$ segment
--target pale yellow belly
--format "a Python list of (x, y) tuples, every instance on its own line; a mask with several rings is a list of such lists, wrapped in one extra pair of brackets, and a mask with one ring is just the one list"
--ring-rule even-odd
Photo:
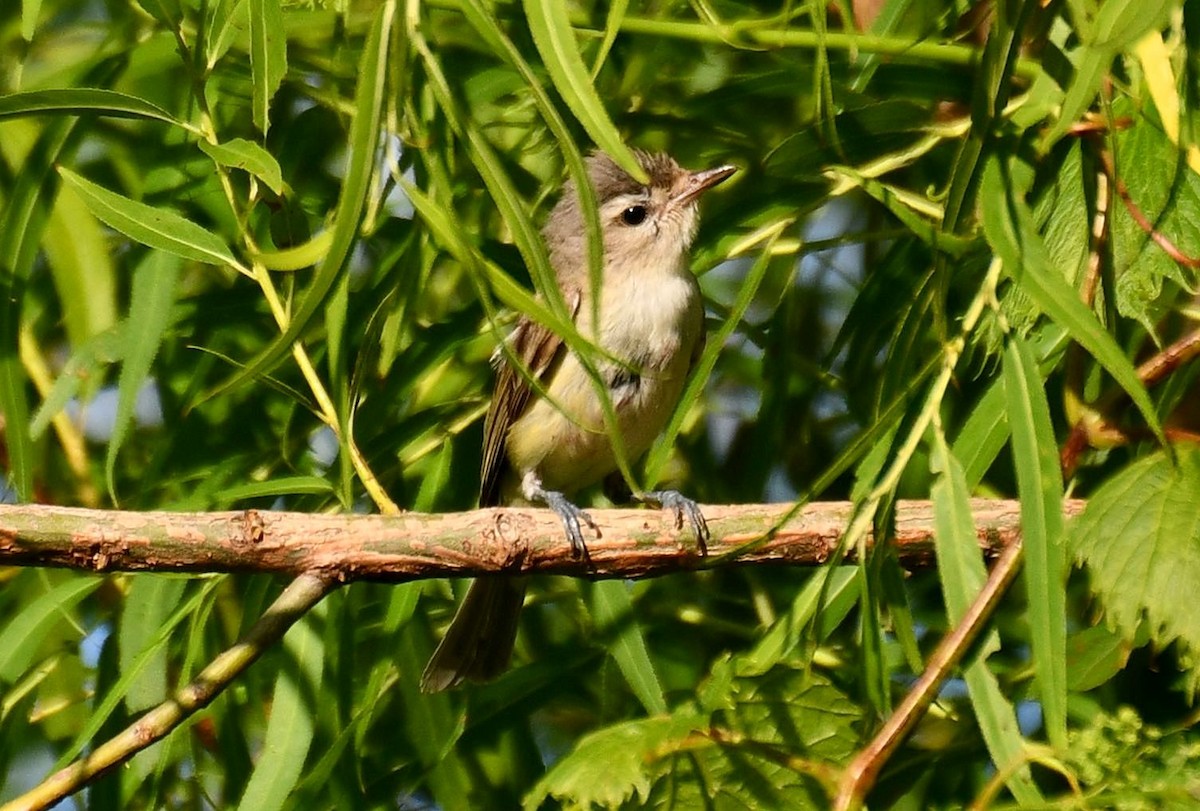
[[(616, 457), (595, 383), (585, 373), (574, 356), (569, 354), (550, 382), (550, 401), (540, 397), (513, 425), (508, 436), (507, 451), (511, 468), (518, 477), (529, 471), (536, 472), (546, 489), (570, 492), (589, 486), (617, 469)], [(609, 392), (625, 454), (631, 464), (645, 452), (664, 427), (682, 392), (690, 362), (691, 347), (684, 351), (676, 351), (673, 358), (660, 370), (645, 370), (636, 386), (631, 385)]]

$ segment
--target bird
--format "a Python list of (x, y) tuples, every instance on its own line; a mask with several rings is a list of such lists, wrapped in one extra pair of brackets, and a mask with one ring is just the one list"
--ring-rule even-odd
[[(584, 363), (553, 331), (527, 317), (520, 318), (508, 339), (508, 351), (498, 349), (492, 361), (496, 369), (495, 387), (485, 421), (479, 506), (545, 505), (558, 514), (575, 557), (586, 556), (583, 526), (599, 531), (589, 514), (571, 501), (571, 495), (612, 475), (619, 465), (608, 429), (616, 427), (628, 458), (635, 459), (645, 453), (670, 418), (704, 343), (704, 311), (700, 287), (689, 266), (690, 249), (698, 229), (698, 198), (736, 172), (731, 164), (694, 172), (683, 168), (667, 153), (632, 150), (648, 181), (640, 182), (604, 152), (594, 152), (585, 159), (587, 179), (594, 191), (603, 241), (603, 263), (597, 292), (592, 291), (584, 210), (574, 182), (568, 180), (542, 231), (557, 285), (580, 334), (600, 347), (593, 361), (615, 412), (615, 426), (606, 425), (601, 397)], [(528, 579), (521, 575), (494, 575), (476, 578), (420, 678), (424, 692), (444, 691), (465, 681), (490, 681), (508, 668)], [(690, 522), (703, 554), (709, 531), (697, 504), (673, 489), (635, 494), (640, 501), (674, 511), (677, 526)]]

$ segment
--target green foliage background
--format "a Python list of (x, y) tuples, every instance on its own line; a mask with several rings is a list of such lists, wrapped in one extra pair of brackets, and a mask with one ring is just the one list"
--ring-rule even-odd
[[(0, 396), (9, 484), (20, 500), (133, 509), (458, 510), (473, 506), (490, 354), (517, 309), (562, 326), (548, 280), (537, 224), (590, 147), (667, 149), (688, 167), (734, 162), (742, 171), (708, 198), (693, 260), (708, 302), (711, 337), (699, 379), (636, 478), (672, 482), (706, 503), (853, 498), (860, 507), (848, 543), (889, 527), (897, 498), (933, 499), (938, 516), (938, 570), (906, 574), (885, 549), (855, 568), (712, 570), (630, 584), (545, 580), (534, 587), (512, 671), (492, 685), (421, 696), (415, 680), (454, 604), (449, 583), (355, 584), (331, 596), (196, 720), (87, 790), (87, 808), (306, 808), (582, 806), (824, 807), (836, 772), (865, 742), (986, 576), (973, 541), (970, 495), (1020, 497), (1026, 544), (1025, 573), (943, 700), (885, 772), (870, 806), (927, 808), (996, 803), (1185, 808), (1198, 789), (1194, 700), (1200, 628), (1190, 602), (1200, 590), (1200, 459), (1194, 446), (1195, 260), (1200, 253), (1200, 152), (1196, 151), (1200, 18), (1193, 4), (1131, 0), (968, 3), (894, 0), (857, 27), (846, 3), (491, 3), (486, 0), (281, 5), (280, 0), (21, 1), (0, 9)], [(0, 799), (9, 799), (160, 702), (239, 636), (282, 587), (266, 576), (90, 575), (33, 569), (6, 570), (0, 600)], [(112, 429), (89, 439), (64, 408), (105, 392), (117, 398)], [(161, 398), (162, 426), (140, 425), (134, 405), (148, 380)], [(1155, 377), (1134, 367), (1176, 341), (1182, 363)], [(1073, 526), (1060, 518), (1064, 491), (1092, 502)]]

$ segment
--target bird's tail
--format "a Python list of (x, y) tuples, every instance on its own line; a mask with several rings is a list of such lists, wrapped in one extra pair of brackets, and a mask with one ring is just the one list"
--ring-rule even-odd
[(426, 693), (441, 691), (455, 686), (464, 680), (488, 681), (506, 670), (513, 648), (527, 583), (526, 577), (478, 577), (471, 584), (445, 635), (432, 656), (422, 675), (421, 688)]

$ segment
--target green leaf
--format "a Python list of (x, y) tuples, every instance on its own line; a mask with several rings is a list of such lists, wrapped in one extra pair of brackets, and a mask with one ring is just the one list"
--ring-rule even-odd
[(308, 494), (313, 495), (330, 495), (334, 492), (333, 487), (328, 479), (316, 476), (297, 475), (283, 477), (257, 482), (241, 484), (220, 490), (217, 494), (217, 500), (222, 503), (232, 504), (249, 499)]
[(185, 603), (179, 606), (160, 626), (155, 634), (133, 661), (123, 664), (120, 677), (96, 704), (86, 722), (75, 736), (70, 745), (61, 754), (55, 765), (55, 770), (63, 768), (92, 742), (145, 668), (150, 667), (158, 655), (158, 647), (166, 644), (175, 628), (186, 619), (191, 619), (203, 626), (203, 616), (206, 608), (210, 609), (213, 603), (213, 595), (225, 579), (225, 574), (207, 579)]
[(571, 752), (556, 763), (525, 797), (524, 808), (529, 811), (541, 808), (547, 798), (553, 797), (579, 808), (595, 807), (610, 808), (623, 807), (635, 796), (644, 802), (649, 797), (653, 762), (670, 751), (670, 745), (707, 726), (707, 720), (698, 714), (683, 712), (678, 714), (641, 719), (610, 725), (582, 738)]
[(1033, 353), (1022, 339), (1012, 335), (1005, 353), (1003, 370), (1014, 461), (1021, 506), (1021, 524), (1024, 552), (1024, 577), (1027, 593), (1032, 653), (1048, 736), (1055, 746), (1066, 746), (1066, 633), (1063, 486), (1048, 404)]
[(596, 624), (602, 629), (616, 630), (616, 637), (609, 646), (609, 650), (630, 687), (649, 714), (663, 714), (668, 709), (661, 685), (649, 655), (639, 626), (632, 620), (633, 609), (628, 582), (621, 580), (602, 580), (594, 584), (592, 594), (592, 608)]
[(367, 37), (359, 67), (354, 106), (355, 111), (349, 135), (349, 157), (336, 211), (331, 243), (285, 330), (258, 356), (210, 393), (209, 397), (269, 372), (285, 357), (317, 311), (322, 307), (334, 283), (343, 271), (353, 245), (358, 236), (361, 218), (376, 167), (387, 77), (389, 45), (395, 14), (395, 2), (384, 2), (377, 10)]
[(137, 395), (147, 378), (169, 325), (182, 263), (176, 255), (155, 251), (147, 255), (134, 271), (130, 310), (126, 325), (122, 367), (118, 382), (118, 400), (116, 416), (106, 452), (105, 471), (107, 484), (113, 503), (117, 503), (114, 477), (116, 460), (132, 422)]
[(61, 157), (78, 119), (64, 118), (53, 122), (39, 135), (32, 149), (23, 157), (20, 170), (9, 189), (0, 221), (0, 367), (0, 413), (4, 413), (4, 438), (9, 457), (7, 476), (20, 500), (32, 498), (34, 451), (29, 426), (27, 391), (28, 379), (20, 360), (19, 337), (26, 282), (30, 276), (49, 213), (49, 200), (52, 193), (53, 164)]
[(53, 113), (72, 115), (95, 114), (120, 118), (136, 118), (156, 120), (187, 128), (187, 125), (156, 105), (137, 97), (114, 91), (95, 88), (73, 88), (30, 91), (0, 96), (0, 120), (6, 118)]
[(322, 603), (289, 629), (283, 640), (284, 653), (291, 659), (281, 669), (277, 677), (261, 754), (238, 807), (239, 811), (274, 811), (281, 808), (301, 776), (314, 733), (317, 711), (316, 698), (321, 695), (325, 645), (320, 635), (313, 626), (315, 621), (326, 614)]
[(249, 0), (250, 55), (252, 86), (252, 107), (255, 126), (265, 135), (269, 128), (269, 106), (287, 71), (287, 40), (280, 0)]
[(1159, 441), (1164, 441), (1161, 425), (1153, 404), (1133, 365), (1118, 345), (1049, 260), (1045, 244), (1035, 228), (1032, 213), (1019, 196), (1019, 190), (1010, 188), (1011, 175), (999, 156), (991, 156), (985, 165), (980, 198), (982, 202), (984, 231), (991, 245), (1003, 262), (1005, 271), (1030, 297), (1039, 308), (1061, 326), (1102, 365), (1131, 398)]
[[(960, 623), (986, 582), (987, 572), (979, 548), (970, 505), (970, 492), (963, 467), (951, 452), (940, 432), (936, 437), (932, 459), (936, 464), (938, 475), (932, 489), (935, 524), (934, 539), (940, 577), (949, 620), (954, 625)], [(980, 730), (992, 759), (1009, 776), (1006, 783), (1020, 803), (1033, 803), (1042, 799), (1026, 766), (1010, 772), (1009, 767), (1021, 762), (1024, 755), (1024, 747), (1013, 706), (1005, 696), (995, 675), (987, 666), (987, 658), (1000, 648), (999, 634), (992, 630), (976, 645), (973, 659), (964, 664), (964, 676)]]
[[(118, 631), (120, 672), (131, 677), (125, 697), (126, 706), (131, 713), (139, 712), (165, 701), (168, 689), (168, 667), (167, 650), (169, 639), (161, 630), (176, 610), (187, 584), (186, 579), (152, 574), (137, 574), (130, 577), (130, 585), (122, 608)], [(148, 657), (143, 663), (138, 660), (145, 653)]]
[(171, 211), (155, 208), (112, 192), (63, 167), (59, 167), (58, 172), (81, 196), (93, 214), (111, 227), (133, 240), (149, 247), (187, 259), (212, 264), (223, 264), (244, 271), (222, 239), (193, 222)]
[(78, 575), (54, 586), (32, 602), (25, 606), (13, 617), (7, 620), (0, 632), (0, 681), (10, 685), (28, 670), (55, 625), (69, 618), (69, 612), (81, 601), (106, 582), (100, 576)]
[(42, 435), (54, 417), (63, 410), (71, 399), (79, 394), (88, 382), (102, 379), (103, 371), (108, 365), (121, 359), (126, 346), (124, 333), (126, 323), (122, 322), (78, 347), (63, 366), (61, 372), (30, 422), (30, 434), (35, 441)]
[(104, 230), (76, 192), (69, 186), (61, 186), (45, 231), (43, 246), (59, 299), (62, 303), (65, 324), (72, 347), (78, 348), (95, 336), (111, 328), (117, 322), (117, 283), (115, 263)]
[(1174, 0), (1108, 0), (1100, 5), (1094, 21), (1076, 60), (1075, 70), (1065, 92), (1058, 118), (1043, 136), (1043, 144), (1047, 148), (1059, 140), (1093, 103), (1105, 76), (1109, 74), (1114, 58), (1148, 32), (1162, 28), (1178, 5)]
[[(1069, 537), (1072, 552), (1088, 567), (1090, 585), (1104, 606), (1106, 620), (1132, 642), (1144, 617), (1152, 641), (1161, 649), (1177, 639), (1194, 657), (1200, 654), (1200, 612), (1184, 610), (1200, 591), (1200, 450), (1190, 445), (1178, 445), (1174, 465), (1164, 452), (1156, 452), (1131, 464), (1103, 484), (1090, 499), (1083, 513), (1072, 522)], [(1192, 670), (1186, 678), (1193, 691), (1200, 687), (1200, 671)]]
[(524, 0), (523, 4), (527, 20), (536, 46), (557, 90), (597, 146), (611, 157), (633, 177), (641, 182), (648, 182), (644, 171), (627, 146), (609, 117), (604, 105), (596, 91), (578, 48), (569, 18), (567, 5), (556, 0)]
[(1086, 628), (1070, 635), (1067, 640), (1067, 668), (1068, 688), (1074, 692), (1082, 692), (1094, 689), (1106, 683), (1124, 668), (1134, 643), (1102, 624)]
[(27, 43), (32, 41), (35, 33), (42, 0), (22, 0), (22, 9), (21, 32), (22, 37)]
[[(1185, 156), (1156, 123), (1139, 114), (1129, 105), (1121, 105), (1135, 115), (1135, 126), (1116, 135), (1115, 155), (1117, 174), (1124, 182), (1130, 201), (1152, 225), (1153, 232), (1164, 237), (1185, 255), (1200, 256), (1200, 176), (1188, 166)], [(1152, 334), (1174, 302), (1174, 296), (1163, 294), (1164, 283), (1171, 290), (1195, 290), (1197, 276), (1196, 269), (1186, 267), (1173, 258), (1131, 214), (1124, 204), (1114, 204), (1111, 213), (1111, 243), (1116, 307), (1122, 315), (1140, 320)]]
[(203, 140), (198, 143), (200, 149), (210, 156), (220, 165), (243, 170), (259, 179), (278, 195), (282, 195), (285, 187), (280, 166), (276, 159), (261, 146), (245, 139), (238, 138), (219, 144), (214, 144)]

